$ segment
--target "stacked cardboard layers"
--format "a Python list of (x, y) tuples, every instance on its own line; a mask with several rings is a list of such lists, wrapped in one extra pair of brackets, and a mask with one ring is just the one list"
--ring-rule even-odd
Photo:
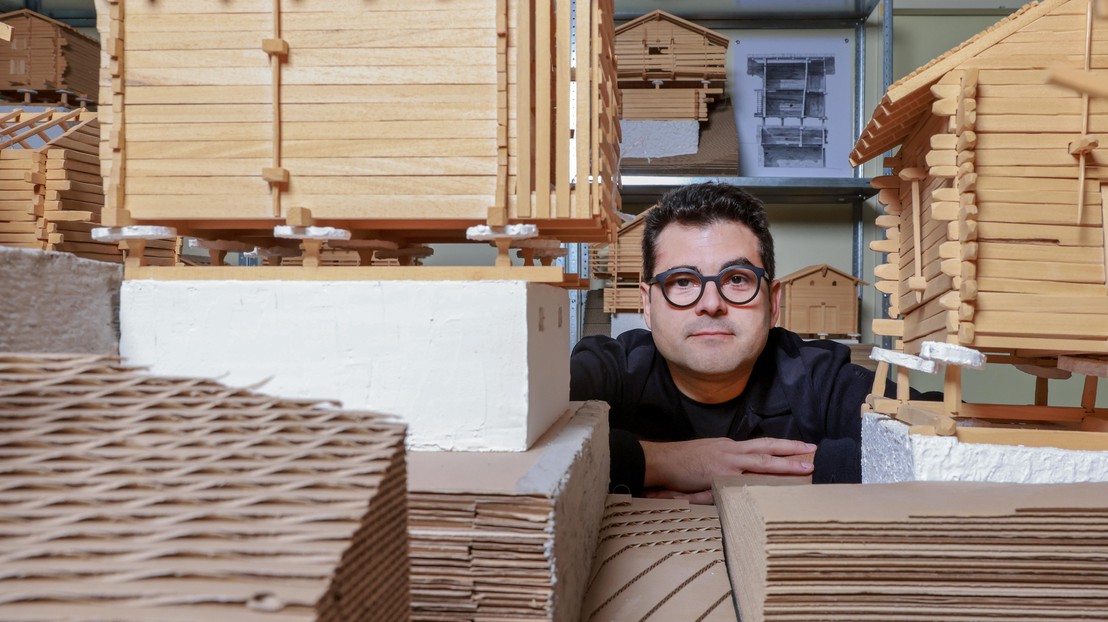
[(434, 621), (475, 620), (487, 621), (530, 620), (576, 621), (604, 507), (608, 469), (607, 405), (597, 401), (571, 405), (571, 409), (527, 452), (410, 452), (409, 507), (413, 620)]
[(1108, 620), (1108, 484), (1048, 484), (1042, 485), (945, 482), (823, 486), (741, 486), (722, 481), (715, 484), (732, 583), (743, 622), (798, 620), (926, 620), (930, 621), (1031, 620)]
[(372, 414), (339, 411), (229, 388), (207, 380), (151, 377), (100, 356), (0, 354), (0, 618), (11, 620), (406, 620), (408, 613), (404, 427)]
[(592, 572), (581, 615), (581, 622), (667, 620), (690, 620), (717, 622), (734, 622), (736, 618), (725, 563), (719, 519), (715, 506), (690, 506), (686, 501), (641, 499), (620, 495), (609, 495)]

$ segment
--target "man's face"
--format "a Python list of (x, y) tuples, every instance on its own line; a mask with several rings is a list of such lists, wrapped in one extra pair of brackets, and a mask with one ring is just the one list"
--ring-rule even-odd
[[(765, 345), (769, 331), (776, 323), (779, 311), (780, 285), (775, 281), (771, 286), (763, 280), (759, 294), (746, 305), (732, 305), (722, 298), (715, 284), (705, 282), (703, 294), (698, 302), (689, 308), (676, 308), (668, 303), (657, 285), (640, 284), (646, 325), (652, 332), (656, 346), (669, 363), (671, 373), (681, 386), (684, 380), (732, 382), (738, 378), (744, 383)], [(677, 267), (693, 268), (705, 276), (714, 276), (727, 266), (741, 264), (764, 267), (760, 258), (758, 238), (747, 226), (736, 222), (720, 222), (701, 227), (670, 224), (657, 235), (655, 247), (655, 274)]]

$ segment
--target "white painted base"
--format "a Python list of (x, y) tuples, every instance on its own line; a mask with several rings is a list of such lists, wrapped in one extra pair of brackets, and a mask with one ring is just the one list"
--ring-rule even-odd
[(617, 313), (612, 314), (610, 331), (610, 336), (614, 338), (618, 335), (633, 329), (645, 329), (646, 327), (643, 314), (639, 313)]
[(408, 447), (416, 449), (483, 451), (525, 451), (567, 409), (569, 380), (568, 291), (548, 285), (514, 281), (187, 281), (127, 280), (122, 286), (120, 351), (130, 364), (149, 366), (155, 374), (220, 378), (225, 385), (241, 386), (264, 382), (257, 390), (279, 396), (340, 400), (345, 408), (392, 413), (408, 424)]
[(122, 265), (80, 258), (70, 253), (6, 247), (0, 246), (0, 351), (13, 352), (115, 354), (117, 347), (117, 302), (122, 274)]
[(1014, 483), (1067, 483), (1108, 481), (1108, 451), (1084, 451), (1053, 448), (963, 443), (952, 437), (908, 435), (908, 425), (880, 414), (865, 413), (862, 422), (862, 478), (864, 483), (886, 483), (908, 481), (968, 481)]
[(620, 122), (621, 132), (620, 153), (621, 157), (638, 158), (652, 158), (694, 154), (699, 150), (699, 122), (695, 120), (625, 120)]

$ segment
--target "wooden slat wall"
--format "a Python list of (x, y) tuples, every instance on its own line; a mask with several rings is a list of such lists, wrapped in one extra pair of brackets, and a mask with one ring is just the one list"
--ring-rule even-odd
[[(593, 54), (579, 57), (595, 65), (577, 69), (577, 117), (570, 117), (570, 0), (510, 0), (500, 3), (475, 0), (423, 5), (397, 0), (383, 0), (370, 7), (356, 0), (289, 0), (281, 2), (281, 35), (291, 50), (280, 71), (280, 161), (291, 177), (281, 196), (282, 208), (308, 207), (316, 219), (344, 219), (348, 226), (372, 228), (374, 220), (402, 220), (419, 229), (419, 221), (485, 221), (489, 208), (505, 205), (512, 220), (538, 221), (541, 233), (581, 239), (602, 239), (619, 201), (614, 184), (618, 139), (611, 40), (611, 0), (594, 0), (577, 9), (587, 30), (578, 37)], [(175, 3), (164, 0), (121, 0), (126, 31), (122, 61), (126, 126), (123, 154), (126, 207), (137, 221), (270, 219), (269, 185), (260, 175), (273, 153), (271, 74), (260, 40), (272, 37), (272, 1), (241, 0), (230, 10), (220, 2)], [(571, 136), (577, 140), (576, 168), (569, 148)], [(109, 55), (102, 60), (109, 75), (113, 64)]]

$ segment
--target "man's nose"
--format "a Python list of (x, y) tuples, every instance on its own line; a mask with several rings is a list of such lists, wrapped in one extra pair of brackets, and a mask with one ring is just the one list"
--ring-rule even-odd
[(718, 283), (715, 281), (703, 283), (704, 290), (701, 297), (696, 306), (696, 310), (697, 314), (714, 316), (727, 313), (728, 304), (722, 297), (720, 292)]

